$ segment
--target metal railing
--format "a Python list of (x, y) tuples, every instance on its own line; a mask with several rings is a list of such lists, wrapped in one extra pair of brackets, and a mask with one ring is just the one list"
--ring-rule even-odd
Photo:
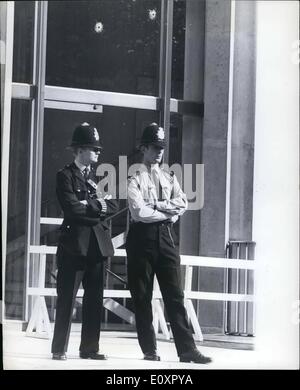
[[(248, 270), (254, 270), (256, 262), (249, 260), (227, 259), (206, 257), (181, 255), (181, 265), (186, 267), (184, 287), (185, 306), (197, 340), (202, 341), (203, 337), (196, 313), (193, 305), (192, 300), (208, 300), (239, 303), (253, 303), (253, 294), (220, 293), (192, 290), (192, 285), (193, 269), (196, 267), (209, 267), (225, 269)], [(30, 286), (27, 291), (27, 295), (35, 297), (35, 302), (33, 311), (26, 332), (27, 336), (50, 338), (52, 330), (45, 301), (45, 297), (56, 297), (56, 288), (45, 288), (46, 258), (47, 255), (55, 255), (57, 247), (43, 246), (30, 246), (30, 253), (40, 255), (37, 257), (33, 257), (32, 261), (37, 262), (39, 272), (38, 279), (38, 283), (34, 286)], [(157, 334), (160, 327), (165, 338), (169, 339), (171, 336), (167, 326), (162, 307), (162, 297), (157, 283), (155, 283), (153, 294), (154, 321), (154, 327)], [(127, 299), (131, 298), (129, 290), (104, 289), (104, 297), (109, 299), (107, 308), (115, 311), (115, 306), (110, 305), (111, 299), (122, 298)], [(132, 324), (134, 320), (132, 313), (125, 308), (118, 306), (119, 314), (123, 318), (128, 322)], [(115, 249), (115, 256), (126, 256), (125, 249)], [(83, 294), (83, 290), (79, 289), (77, 293), (77, 298), (82, 298)]]
[[(105, 219), (108, 223), (110, 235), (111, 236), (115, 247), (120, 247), (124, 245), (129, 227), (129, 215), (127, 203), (126, 206), (121, 209), (116, 213)], [(118, 288), (127, 288), (127, 280), (122, 276), (127, 272), (123, 272), (119, 275), (113, 270), (114, 267), (113, 258), (109, 257), (107, 261), (107, 267), (105, 267), (106, 274), (105, 277), (105, 289)], [(42, 243), (47, 245), (47, 234), (55, 231), (62, 222), (64, 218), (54, 218), (48, 217), (48, 207), (51, 201), (43, 203), (47, 205), (44, 211), (46, 215), (40, 219), (40, 224), (48, 226), (48, 227), (53, 226), (53, 228), (44, 233), (41, 237)], [(126, 211), (126, 220), (124, 228), (123, 227), (124, 221), (122, 224), (122, 232), (113, 237), (113, 223), (115, 219), (125, 213)], [(52, 282), (56, 282), (55, 262), (55, 258), (53, 257), (48, 265), (52, 271), (48, 272), (48, 279), (51, 278)], [(54, 298), (50, 296), (51, 308), (51, 317), (54, 317)], [(124, 256), (125, 262), (118, 264), (119, 268), (123, 268), (126, 271), (127, 265), (127, 258)], [(75, 306), (76, 318), (80, 314), (80, 305)], [(104, 311), (104, 323), (108, 323), (108, 311)], [(126, 308), (126, 297), (122, 298), (117, 298), (122, 300), (122, 305)], [(118, 285), (114, 284), (119, 281)], [(79, 314), (77, 312), (79, 309)]]
[[(255, 308), (253, 302), (230, 302), (226, 301), (224, 304), (224, 313), (225, 317), (224, 326), (224, 332), (229, 335), (248, 336), (254, 336), (255, 332), (254, 326)], [(246, 294), (253, 294), (254, 290), (254, 271), (247, 269), (226, 269), (225, 274), (225, 281), (224, 285), (225, 289), (225, 293)], [(230, 240), (227, 244), (226, 249), (226, 258), (230, 259), (245, 260), (254, 260), (256, 242), (248, 241)]]

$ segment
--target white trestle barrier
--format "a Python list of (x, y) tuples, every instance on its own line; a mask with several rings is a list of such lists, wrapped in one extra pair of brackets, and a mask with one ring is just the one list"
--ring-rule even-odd
[[(186, 267), (184, 288), (185, 306), (194, 331), (194, 336), (197, 341), (203, 341), (203, 336), (194, 307), (192, 300), (204, 300), (249, 302), (253, 302), (253, 295), (192, 291), (192, 279), (194, 267), (204, 267), (246, 269), (255, 269), (255, 262), (252, 260), (241, 260), (181, 255), (181, 265)], [(45, 288), (46, 254), (56, 254), (57, 247), (41, 245), (43, 246), (30, 246), (30, 252), (41, 255), (35, 258), (39, 260), (39, 280), (38, 287), (28, 287), (27, 291), (27, 295), (36, 297), (34, 308), (27, 328), (26, 335), (30, 336), (51, 338), (51, 328), (45, 300), (45, 296), (56, 296), (56, 288)], [(156, 333), (161, 329), (164, 337), (170, 340), (171, 334), (168, 328), (164, 315), (162, 303), (162, 298), (156, 278), (155, 277), (153, 296), (153, 323)], [(129, 290), (112, 290), (104, 289), (104, 297), (108, 303), (107, 308), (112, 306), (111, 298), (131, 298)], [(115, 256), (126, 257), (126, 251), (121, 249), (115, 249)], [(79, 289), (76, 297), (80, 299), (83, 295), (83, 290)], [(129, 323), (133, 323), (132, 317)], [(123, 313), (124, 317), (128, 314)]]
[[(51, 332), (51, 327), (45, 300), (45, 295), (41, 294), (32, 294), (35, 295), (35, 300), (32, 314), (27, 327), (26, 334), (28, 336), (37, 337), (50, 338)], [(46, 253), (42, 251), (33, 253), (40, 253), (39, 260), (39, 264), (38, 289), (41, 290), (45, 289), (45, 283), (46, 261)], [(36, 329), (36, 332), (33, 330)]]

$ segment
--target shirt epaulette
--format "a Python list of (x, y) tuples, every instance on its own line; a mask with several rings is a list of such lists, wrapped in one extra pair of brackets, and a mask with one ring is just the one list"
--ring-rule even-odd
[(128, 183), (133, 182), (131, 181), (135, 181), (139, 189), (140, 189), (140, 185), (138, 180), (136, 176), (139, 176), (140, 174), (138, 170), (135, 174), (127, 177)]
[(63, 172), (67, 167), (68, 169), (68, 165), (67, 165), (62, 168), (58, 170), (58, 173)]
[(69, 164), (65, 165), (65, 167), (61, 170), (68, 169), (71, 167), (71, 164)]
[(168, 171), (165, 169), (161, 169), (161, 170), (169, 180), (171, 184), (172, 183), (174, 182), (174, 171)]

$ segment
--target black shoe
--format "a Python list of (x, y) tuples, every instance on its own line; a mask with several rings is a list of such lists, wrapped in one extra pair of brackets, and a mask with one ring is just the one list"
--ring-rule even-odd
[(52, 359), (55, 360), (67, 360), (67, 357), (65, 353), (53, 353), (52, 355)]
[(144, 360), (156, 361), (160, 361), (160, 359), (161, 361), (160, 356), (157, 355), (156, 350), (155, 352), (151, 352), (147, 353), (144, 354)]
[(180, 362), (192, 362), (202, 364), (206, 364), (212, 362), (212, 359), (201, 354), (200, 351), (196, 350), (195, 350), (188, 352), (184, 353), (179, 356)]
[(101, 360), (107, 360), (107, 356), (103, 354), (99, 354), (98, 352), (80, 352), (80, 358), (84, 359)]

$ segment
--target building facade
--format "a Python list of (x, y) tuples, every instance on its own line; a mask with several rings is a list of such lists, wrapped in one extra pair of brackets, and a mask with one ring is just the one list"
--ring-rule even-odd
[[(204, 203), (202, 209), (186, 211), (177, 227), (180, 254), (208, 257), (254, 257), (254, 253), (237, 255), (234, 248), (248, 248), (253, 242), (253, 217), (256, 69), (256, 43), (257, 4), (253, 1), (207, 0), (115, 0), (93, 1), (1, 2), (1, 40), (6, 43), (5, 61), (1, 62), (2, 142), (2, 196), (4, 251), (5, 318), (28, 321), (32, 308), (32, 298), (27, 294), (28, 287), (36, 282), (39, 270), (36, 264), (36, 255), (29, 250), (32, 245), (56, 246), (58, 227), (54, 221), (62, 217), (55, 195), (55, 173), (73, 158), (65, 149), (69, 142), (76, 124), (87, 120), (98, 128), (104, 145), (101, 161), (114, 165), (119, 175), (119, 156), (127, 156), (128, 166), (139, 158), (135, 148), (144, 124), (155, 121), (165, 127), (168, 143), (164, 160), (170, 164), (202, 164), (204, 168)], [(194, 290), (223, 293), (228, 291), (228, 281), (236, 292), (246, 293), (245, 286), (253, 284), (253, 275), (250, 271), (245, 282), (245, 274), (238, 271), (229, 275), (225, 269), (205, 267), (194, 273), (192, 282)], [(201, 300), (194, 303), (200, 325), (208, 331), (226, 331), (229, 313), (238, 312), (240, 303), (228, 307), (222, 300)], [(126, 228), (126, 202), (122, 202), (123, 211), (112, 222), (112, 236), (120, 235)], [(46, 287), (55, 287), (55, 256), (49, 255), (46, 264)], [(125, 278), (124, 269), (125, 259), (112, 258), (110, 262), (111, 270)], [(51, 320), (55, 314), (55, 298), (49, 297), (46, 302)], [(118, 282), (108, 274), (106, 286), (118, 288)], [(106, 312), (104, 321), (108, 323), (116, 321), (112, 315)], [(130, 308), (130, 302), (120, 302)], [(253, 319), (252, 308), (248, 314)], [(237, 328), (233, 332), (242, 333)]]

